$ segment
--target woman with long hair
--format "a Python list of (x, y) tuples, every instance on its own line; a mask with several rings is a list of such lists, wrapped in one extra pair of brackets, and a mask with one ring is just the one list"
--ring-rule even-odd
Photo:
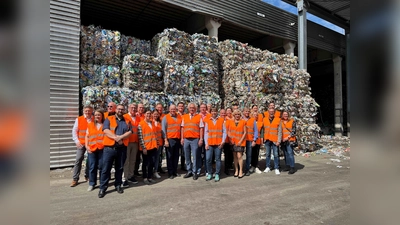
[(228, 134), (230, 137), (231, 143), (233, 146), (232, 152), (233, 150), (234, 164), (235, 170), (234, 177), (242, 178), (244, 176), (243, 171), (243, 161), (242, 157), (245, 150), (247, 132), (246, 129), (246, 121), (244, 121), (241, 117), (241, 113), (239, 110), (235, 110), (233, 113), (234, 120), (230, 122), (228, 130)]
[(163, 149), (164, 143), (164, 139), (162, 136), (162, 128), (160, 114), (157, 110), (154, 110), (152, 114), (152, 118), (155, 125), (156, 130), (157, 134), (158, 142), (157, 152), (155, 157), (154, 168), (154, 177), (158, 179), (162, 177), (157, 172), (161, 165), (160, 161), (162, 162), (161, 154)]
[(288, 111), (283, 111), (281, 120), (282, 128), (282, 144), (281, 144), (283, 152), (284, 152), (286, 168), (285, 168), (281, 171), (289, 171), (288, 174), (294, 174), (296, 171), (294, 166), (295, 164), (294, 153), (292, 144), (296, 141), (296, 123), (294, 119), (290, 118)]

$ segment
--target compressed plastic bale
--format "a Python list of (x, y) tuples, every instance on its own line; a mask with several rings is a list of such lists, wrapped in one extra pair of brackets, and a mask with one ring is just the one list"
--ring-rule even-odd
[(196, 64), (200, 63), (205, 64), (213, 65), (215, 67), (219, 66), (218, 65), (219, 60), (218, 49), (218, 41), (216, 37), (211, 37), (207, 35), (194, 33), (196, 34), (191, 35), (193, 46), (193, 63)]
[(127, 55), (124, 59), (121, 71), (122, 76), (123, 74), (124, 87), (132, 89), (137, 91), (148, 92), (161, 92), (164, 90), (164, 86), (163, 69), (161, 61), (157, 58), (152, 56), (146, 55), (130, 54), (132, 55)]
[(102, 65), (98, 67), (97, 66), (95, 73), (95, 80), (94, 84), (97, 85), (101, 86), (114, 87), (121, 87), (122, 84), (121, 79), (120, 69), (119, 66), (111, 65)]
[(121, 54), (122, 58), (123, 58), (128, 55), (133, 54), (139, 54), (150, 55), (151, 53), (151, 42), (147, 40), (142, 40), (134, 37), (128, 36), (122, 34), (121, 37)]
[(103, 29), (99, 30), (95, 30), (94, 37), (95, 56), (94, 63), (98, 64), (115, 65), (121, 63), (121, 35), (119, 31), (114, 31)]
[(163, 92), (149, 92), (133, 91), (132, 94), (132, 102), (138, 103), (142, 103), (146, 109), (149, 109), (153, 111), (158, 103), (162, 104), (165, 110), (166, 108), (167, 110), (167, 105), (165, 95)]
[(105, 109), (105, 102), (104, 97), (107, 92), (106, 88), (99, 86), (86, 86), (88, 87), (84, 87), (81, 89), (82, 97), (82, 104), (83, 106), (88, 105), (92, 106), (95, 109)]
[(80, 66), (79, 79), (79, 83), (81, 88), (83, 87), (90, 86), (94, 85), (96, 77), (96, 71), (98, 67), (97, 65), (89, 64), (85, 64), (81, 63)]
[(113, 87), (109, 87), (105, 89), (104, 94), (104, 100), (107, 105), (109, 102), (113, 102), (117, 104), (121, 104), (125, 106), (126, 107), (131, 103), (133, 102), (132, 97), (132, 93), (133, 91), (127, 88)]
[(214, 66), (216, 65), (210, 64), (201, 63), (197, 64), (193, 64), (194, 69), (194, 71), (195, 69), (193, 83), (193, 93), (197, 95), (208, 95), (219, 94), (219, 84), (220, 78), (218, 68)]
[(192, 95), (193, 93), (195, 78), (195, 68), (192, 64), (180, 61), (174, 60), (166, 60), (164, 67), (164, 91), (166, 94), (181, 95)]
[(82, 24), (80, 31), (80, 62), (84, 64), (93, 64), (95, 59), (95, 32), (101, 29), (100, 27), (93, 25), (87, 26), (83, 26)]
[(161, 33), (154, 36), (152, 40), (153, 54), (161, 60), (172, 60), (170, 59), (178, 60), (186, 62), (192, 62), (193, 52), (193, 47), (191, 39), (191, 36), (187, 33), (180, 31), (175, 28), (167, 28)]
[(196, 95), (195, 97), (197, 101), (198, 105), (203, 104), (201, 103), (207, 104), (211, 104), (212, 106), (217, 108), (220, 109), (222, 105), (222, 100), (218, 94), (212, 93), (213, 94), (208, 94)]

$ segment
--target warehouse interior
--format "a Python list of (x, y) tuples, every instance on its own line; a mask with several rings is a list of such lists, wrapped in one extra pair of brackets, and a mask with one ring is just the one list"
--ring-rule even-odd
[[(148, 0), (125, 1), (117, 0), (113, 1), (99, 0), (81, 0), (81, 24), (86, 26), (92, 24), (99, 25), (103, 28), (113, 30), (118, 30), (123, 34), (132, 36), (142, 39), (151, 40), (154, 35), (161, 32), (166, 28), (176, 28), (190, 34), (197, 33), (209, 34), (204, 24), (204, 19), (207, 15), (196, 9), (195, 2), (191, 5), (183, 5), (183, 1), (179, 1), (181, 5), (169, 3), (172, 1)], [(331, 58), (334, 53), (326, 50), (330, 48), (322, 49), (308, 44), (308, 71), (311, 75), (310, 86), (312, 90), (312, 96), (320, 106), (320, 111), (317, 117), (317, 121), (325, 134), (333, 134), (335, 121), (334, 92), (334, 63)], [(228, 39), (236, 40), (259, 48), (263, 50), (267, 50), (281, 54), (286, 53), (283, 44), (285, 38), (263, 32), (252, 27), (234, 23), (230, 21), (222, 19), (221, 25), (218, 30), (218, 40), (221, 41)], [(345, 56), (341, 55), (343, 59), (342, 62), (342, 85), (343, 95), (342, 123), (347, 125), (346, 61)], [(325, 35), (326, 42), (329, 42), (329, 34), (333, 33), (325, 28), (312, 23), (310, 28), (317, 29)], [(226, 17), (222, 15), (212, 15), (221, 18)], [(346, 125), (342, 133), (347, 134)], [(294, 54), (297, 55), (297, 47), (295, 47)], [(336, 43), (332, 42), (333, 48)], [(297, 22), (295, 20), (287, 22)]]

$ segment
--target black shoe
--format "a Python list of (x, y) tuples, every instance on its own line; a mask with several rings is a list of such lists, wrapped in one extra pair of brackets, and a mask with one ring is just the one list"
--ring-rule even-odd
[(134, 172), (134, 175), (136, 176), (140, 176), (142, 175), (138, 172)]
[(117, 186), (116, 189), (116, 191), (120, 194), (124, 193), (123, 188), (121, 186)]
[(289, 174), (293, 174), (297, 171), (296, 170), (295, 168), (290, 168), (289, 172), (287, 173)]
[(125, 180), (122, 185), (124, 187), (129, 187), (129, 185), (128, 180)]
[(169, 178), (170, 179), (174, 179), (176, 177), (174, 175), (170, 175)]
[(184, 178), (188, 178), (194, 175), (192, 173), (188, 173), (184, 175)]
[(238, 176), (238, 179), (240, 179), (244, 177), (244, 175), (240, 176)]
[(100, 188), (98, 195), (99, 198), (103, 198), (105, 195), (105, 190), (101, 189)]
[(194, 174), (193, 176), (193, 180), (197, 180), (198, 178), (198, 174)]
[(289, 167), (284, 167), (282, 170), (282, 172), (286, 172), (289, 171)]
[(138, 184), (138, 182), (134, 177), (130, 177), (132, 178), (128, 179), (130, 182), (134, 184)]
[(250, 172), (248, 170), (245, 174), (245, 176), (250, 176)]
[(175, 177), (180, 177), (181, 175), (176, 173), (172, 175)]
[(166, 172), (160, 168), (159, 168), (157, 172), (162, 173), (160, 174), (165, 174)]

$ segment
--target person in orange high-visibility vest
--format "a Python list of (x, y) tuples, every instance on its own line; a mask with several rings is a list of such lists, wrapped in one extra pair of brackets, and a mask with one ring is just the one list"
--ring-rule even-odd
[(226, 108), (226, 116), (225, 120), (233, 120), (234, 119), (232, 113), (232, 109), (230, 108)]
[(146, 184), (154, 183), (155, 182), (152, 178), (153, 174), (154, 164), (156, 159), (157, 149), (160, 145), (160, 142), (156, 126), (152, 118), (152, 112), (149, 110), (145, 110), (145, 120), (141, 121), (138, 128), (138, 132), (140, 147), (141, 153), (142, 151), (143, 162), (142, 166), (143, 182)]
[[(229, 173), (229, 169), (233, 169), (232, 165), (233, 163), (233, 159), (232, 146), (230, 145), (230, 141), (228, 135), (227, 136), (225, 140), (225, 144), (223, 145), (224, 157), (224, 172), (226, 175), (230, 175)], [(222, 109), (220, 111), (220, 117), (224, 119), (225, 124), (226, 132), (228, 131), (229, 120), (228, 120), (226, 112), (228, 110)]]
[(263, 127), (261, 132), (262, 134), (261, 135), (263, 138), (267, 154), (266, 155), (266, 168), (263, 172), (267, 173), (272, 170), (270, 168), (271, 154), (271, 149), (273, 150), (275, 174), (278, 175), (280, 174), (279, 167), (279, 162), (278, 147), (281, 142), (282, 134), (282, 129), (280, 121), (280, 118), (275, 117), (275, 109), (269, 107), (268, 112), (269, 112), (269, 116), (264, 118), (263, 123)]
[[(141, 161), (141, 151), (138, 151), (136, 157), (135, 167), (134, 171), (134, 175), (138, 177), (141, 176), (138, 171), (139, 170), (139, 166)], [(144, 116), (144, 105), (141, 103), (140, 102), (137, 106), (137, 110), (136, 114), (140, 119), (140, 121), (143, 121), (145, 117)]]
[(226, 130), (224, 118), (220, 117), (217, 117), (217, 108), (212, 107), (211, 110), (211, 116), (205, 123), (205, 130), (204, 135), (206, 155), (206, 163), (208, 174), (206, 178), (207, 181), (212, 179), (212, 158), (213, 154), (215, 155), (216, 165), (215, 182), (218, 182), (220, 180), (221, 158), (222, 149), (224, 145), (226, 138)]
[(269, 113), (268, 109), (271, 108), (275, 110), (274, 117), (279, 118), (281, 117), (281, 111), (277, 110), (276, 111), (275, 104), (274, 102), (271, 102), (268, 104), (267, 111), (264, 112), (264, 118), (268, 118), (269, 117)]
[[(199, 112), (200, 110), (199, 115), (201, 116), (203, 123), (211, 117), (211, 113), (210, 115), (207, 110), (207, 105), (204, 103), (202, 103), (201, 105), (200, 103)], [(205, 145), (204, 144), (200, 147), (201, 151), (201, 161), (200, 170), (203, 165), (205, 166), (206, 176), (208, 173), (206, 165), (205, 149)], [(203, 132), (203, 136), (204, 138), (204, 134)], [(203, 131), (204, 133), (204, 128)]]
[[(258, 165), (259, 157), (259, 152), (261, 144), (261, 135), (258, 135), (258, 139), (257, 137), (255, 146), (252, 147), (252, 155), (251, 164), (252, 168), (249, 170), (252, 170), (258, 174), (260, 174), (263, 172), (259, 169)], [(263, 126), (263, 121), (257, 121), (256, 124), (258, 133), (260, 134)], [(259, 118), (259, 113), (254, 111), (251, 114), (251, 115), (255, 121), (256, 120)]]
[(252, 149), (255, 145), (259, 135), (257, 127), (257, 120), (250, 116), (250, 109), (246, 108), (244, 108), (243, 114), (243, 118), (246, 122), (246, 129), (247, 133), (246, 142), (246, 154), (245, 175), (249, 177), (251, 173), (253, 173), (255, 168), (252, 168), (251, 165), (252, 153)]
[(104, 115), (102, 110), (96, 110), (94, 114), (94, 121), (90, 122), (87, 129), (85, 139), (85, 144), (88, 154), (88, 160), (89, 164), (86, 166), (89, 167), (89, 184), (88, 191), (92, 191), (97, 183), (97, 176), (98, 170), (101, 178), (102, 162), (102, 158), (104, 146), (103, 141), (104, 137), (103, 126), (104, 119)]
[(177, 109), (175, 105), (170, 105), (169, 109), (169, 113), (163, 118), (162, 123), (162, 128), (164, 135), (164, 144), (166, 149), (167, 157), (167, 161), (168, 175), (170, 179), (180, 176), (177, 172), (179, 156), (179, 150), (181, 147), (180, 141), (181, 135), (181, 126), (182, 120), (181, 116), (177, 113)]
[[(251, 110), (252, 112), (250, 113), (255, 112), (256, 112), (258, 116), (257, 116), (256, 120), (257, 122), (261, 122), (262, 124), (264, 116), (262, 113), (258, 113), (258, 106), (256, 105), (252, 105)], [(252, 115), (251, 117), (253, 117)]]
[(104, 146), (103, 155), (103, 166), (100, 181), (100, 189), (98, 195), (99, 198), (103, 198), (105, 196), (108, 185), (111, 176), (111, 170), (114, 162), (115, 168), (115, 180), (114, 185), (117, 193), (121, 194), (124, 192), (121, 186), (122, 184), (122, 176), (124, 164), (126, 157), (126, 153), (129, 142), (129, 137), (132, 133), (132, 128), (130, 122), (124, 116), (125, 107), (123, 105), (119, 104), (116, 109), (116, 114), (109, 117), (105, 119), (103, 126), (104, 136), (103, 142)]
[(142, 122), (145, 118), (144, 111), (145, 111), (144, 106), (141, 102), (140, 104), (139, 102), (137, 112), (137, 117), (138, 115), (140, 119)]
[(283, 131), (282, 140), (282, 148), (284, 153), (285, 159), (286, 168), (281, 171), (289, 171), (288, 174), (293, 174), (296, 172), (295, 168), (295, 164), (294, 153), (292, 145), (296, 140), (296, 123), (293, 118), (289, 118), (289, 114), (288, 111), (283, 111), (281, 120), (282, 126), (282, 133)]
[[(93, 108), (90, 106), (85, 106), (83, 109), (83, 115), (78, 117), (75, 121), (72, 131), (72, 137), (77, 147), (76, 158), (73, 170), (73, 178), (72, 182), (70, 186), (74, 187), (78, 185), (79, 178), (82, 166), (82, 160), (83, 162), (85, 151), (86, 153), (85, 140), (86, 133), (88, 122), (89, 124), (92, 120)], [(88, 181), (89, 179), (88, 171), (88, 167), (86, 167), (85, 174), (85, 180)]]
[(158, 110), (154, 110), (152, 114), (152, 119), (154, 123), (156, 129), (157, 135), (158, 140), (160, 140), (158, 144), (157, 151), (155, 158), (154, 167), (155, 170), (153, 175), (158, 179), (162, 177), (157, 173), (163, 169), (161, 169), (162, 163), (162, 152), (164, 145), (164, 135), (162, 131), (162, 128), (160, 114)]
[[(188, 171), (184, 177), (184, 178), (188, 178), (192, 176), (194, 180), (197, 180), (200, 174), (201, 168), (201, 149), (200, 149), (203, 144), (203, 134), (204, 124), (200, 114), (196, 114), (196, 106), (193, 102), (188, 105), (189, 111), (190, 112), (182, 117), (181, 132), (181, 143), (184, 147), (185, 155), (186, 167)], [(193, 162), (192, 159), (192, 155), (193, 157)]]
[(128, 113), (124, 114), (124, 118), (128, 121), (130, 122), (132, 129), (132, 133), (129, 137), (129, 143), (127, 147), (127, 152), (126, 159), (124, 165), (124, 177), (125, 181), (123, 183), (123, 187), (129, 187), (129, 182), (136, 184), (138, 183), (134, 176), (134, 172), (139, 149), (138, 140), (137, 128), (140, 122), (140, 117), (136, 115), (137, 111), (137, 105), (133, 103), (128, 106)]
[(115, 115), (116, 111), (116, 105), (117, 107), (116, 103), (113, 102), (109, 102), (107, 105), (107, 112), (104, 113), (104, 118), (107, 118), (109, 116)]
[(246, 121), (242, 120), (241, 117), (241, 113), (238, 109), (233, 112), (234, 120), (229, 122), (227, 133), (233, 146), (233, 150), (234, 164), (235, 170), (234, 177), (242, 178), (244, 176), (243, 171), (243, 158), (242, 160), (243, 153), (245, 149), (247, 133), (246, 128)]

